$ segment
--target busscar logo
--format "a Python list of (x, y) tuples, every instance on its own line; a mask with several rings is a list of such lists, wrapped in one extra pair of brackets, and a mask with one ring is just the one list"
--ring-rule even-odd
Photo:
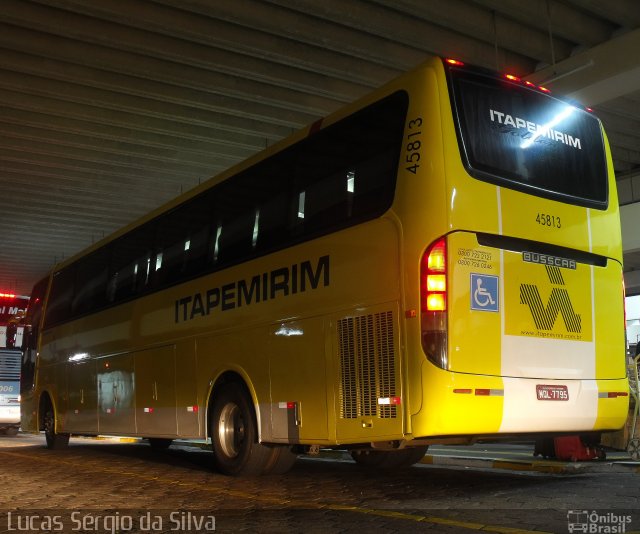
[(525, 251), (522, 254), (523, 261), (531, 263), (535, 263), (552, 266), (560, 268), (565, 268), (575, 270), (576, 268), (576, 261), (570, 259), (554, 256), (532, 252)]
[[(566, 331), (575, 335), (582, 333), (582, 326), (581, 315), (575, 312), (569, 293), (566, 288), (564, 278), (559, 267), (546, 264), (545, 268), (550, 282), (554, 285), (546, 305), (544, 304), (537, 284), (520, 284), (520, 303), (529, 307), (537, 331), (552, 333), (559, 314), (561, 315)], [(557, 337), (551, 335), (547, 337)]]

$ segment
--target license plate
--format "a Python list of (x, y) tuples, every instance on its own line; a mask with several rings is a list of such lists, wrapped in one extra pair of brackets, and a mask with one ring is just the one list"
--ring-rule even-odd
[(537, 399), (544, 401), (569, 401), (568, 387), (564, 385), (545, 385), (538, 384), (536, 387)]

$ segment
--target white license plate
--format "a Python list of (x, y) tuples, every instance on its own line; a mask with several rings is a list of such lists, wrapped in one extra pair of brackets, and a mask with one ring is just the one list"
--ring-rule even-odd
[(568, 387), (564, 385), (547, 385), (538, 384), (536, 387), (537, 399), (543, 401), (569, 401)]

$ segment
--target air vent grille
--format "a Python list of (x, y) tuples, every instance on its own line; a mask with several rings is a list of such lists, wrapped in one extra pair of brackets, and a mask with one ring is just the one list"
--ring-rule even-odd
[(340, 418), (351, 419), (364, 416), (384, 418), (397, 418), (397, 406), (393, 404), (378, 404), (378, 398), (392, 398), (396, 396), (396, 372), (394, 340), (393, 314), (391, 311), (338, 320), (338, 335), (341, 376), (340, 385), (340, 401), (341, 405)]

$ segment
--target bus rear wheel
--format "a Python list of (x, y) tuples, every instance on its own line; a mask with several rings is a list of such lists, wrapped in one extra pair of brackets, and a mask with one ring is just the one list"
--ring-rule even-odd
[(153, 450), (165, 450), (169, 448), (174, 440), (167, 438), (147, 438), (150, 446)]
[(264, 474), (272, 467), (273, 457), (275, 449), (258, 442), (258, 432), (253, 404), (243, 385), (234, 382), (221, 385), (215, 396), (211, 413), (210, 430), (215, 461), (218, 470), (226, 475), (241, 476), (252, 476)]
[(263, 471), (263, 474), (276, 475), (283, 474), (290, 470), (297, 459), (297, 453), (294, 452), (291, 446), (285, 445), (271, 445), (272, 454), (268, 464)]
[(56, 423), (54, 408), (49, 400), (45, 403), (45, 409), (43, 419), (43, 423), (47, 448), (51, 450), (58, 450), (66, 448), (68, 446), (69, 438), (69, 434), (65, 433), (57, 433), (55, 429)]
[(399, 469), (409, 467), (420, 461), (426, 453), (428, 447), (423, 446), (390, 451), (372, 450), (359, 450), (351, 452), (351, 456), (357, 464), (362, 466), (380, 469)]

